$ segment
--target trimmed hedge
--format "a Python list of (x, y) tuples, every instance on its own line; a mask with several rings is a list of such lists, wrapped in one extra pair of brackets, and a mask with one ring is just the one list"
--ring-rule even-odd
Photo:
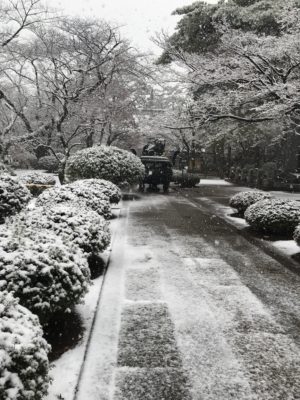
[(69, 181), (72, 181), (80, 179), (87, 179), (96, 178), (111, 181), (117, 185), (126, 181), (130, 184), (138, 183), (144, 177), (145, 169), (139, 158), (132, 153), (113, 146), (97, 146), (78, 151), (69, 158), (66, 165), (66, 176)]
[(57, 206), (33, 208), (33, 210), (21, 213), (15, 220), (15, 224), (38, 231), (43, 230), (47, 230), (53, 233), (62, 239), (66, 245), (77, 245), (84, 253), (101, 253), (108, 247), (111, 238), (107, 221), (95, 212), (86, 208), (70, 205), (58, 204)]
[(53, 314), (59, 311), (65, 311), (81, 301), (88, 289), (90, 282), (90, 274), (87, 260), (78, 248), (70, 245), (66, 246), (57, 236), (48, 232), (37, 231), (16, 224), (16, 229), (1, 231), (0, 256), (0, 290), (12, 292), (20, 299), (20, 304), (39, 316), (41, 322), (45, 323)]
[(57, 155), (58, 159), (53, 155), (46, 156), (42, 157), (38, 160), (38, 166), (39, 168), (51, 173), (56, 172), (58, 171), (60, 166), (60, 161), (58, 160), (63, 160), (64, 156), (62, 153), (58, 153)]
[(20, 182), (15, 178), (6, 174), (0, 175), (0, 223), (3, 223), (6, 217), (17, 213), (26, 206), (32, 197), (28, 189)]
[(72, 188), (76, 188), (74, 189), (81, 188), (82, 190), (91, 191), (95, 196), (99, 193), (103, 194), (109, 198), (110, 203), (118, 204), (121, 199), (122, 195), (121, 191), (118, 186), (109, 181), (101, 179), (86, 179), (82, 180), (79, 180), (67, 185), (67, 187)]
[(269, 199), (273, 197), (268, 193), (260, 191), (243, 191), (245, 192), (240, 192), (235, 195), (230, 199), (229, 203), (230, 207), (237, 209), (239, 213), (243, 215), (247, 208), (258, 201), (265, 199)]
[(36, 172), (32, 172), (27, 174), (20, 177), (20, 180), (23, 184), (28, 185), (32, 185), (30, 184), (37, 185), (46, 185), (53, 186), (56, 184), (56, 180), (55, 176), (51, 175), (48, 175)]
[(300, 222), (300, 202), (277, 199), (267, 199), (265, 200), (261, 200), (250, 206), (245, 213), (245, 219), (253, 229), (271, 234), (282, 235), (292, 235), (295, 229)]
[(12, 293), (0, 292), (0, 398), (3, 400), (42, 400), (47, 393), (50, 379), (48, 374), (49, 370), (48, 354), (51, 348), (43, 338), (43, 332), (37, 317), (25, 308), (19, 305), (17, 300), (13, 298)]
[(65, 186), (54, 187), (46, 190), (37, 198), (36, 202), (36, 206), (47, 207), (54, 206), (58, 204), (63, 203), (70, 202), (78, 206), (85, 208), (87, 207), (95, 211), (106, 219), (112, 218), (111, 208), (109, 198), (99, 191), (97, 194), (97, 196), (92, 194), (84, 188), (74, 186), (64, 185)]
[(178, 170), (173, 170), (173, 176), (172, 180), (173, 182), (179, 184), (181, 187), (186, 188), (184, 187), (189, 188), (194, 187), (198, 184), (200, 183), (200, 175), (196, 173), (183, 172)]

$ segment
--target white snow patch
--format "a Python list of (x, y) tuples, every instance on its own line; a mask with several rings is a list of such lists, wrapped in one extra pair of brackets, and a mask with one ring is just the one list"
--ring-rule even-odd
[(273, 242), (272, 241), (272, 245), (273, 245), (286, 254), (291, 256), (300, 252), (300, 248), (296, 243), (294, 240), (281, 240)]
[(200, 186), (203, 185), (208, 185), (225, 186), (233, 186), (233, 184), (222, 179), (206, 179), (201, 178), (200, 182)]
[(86, 295), (84, 299), (84, 304), (79, 305), (75, 308), (81, 317), (85, 330), (83, 338), (79, 345), (63, 354), (60, 358), (51, 364), (51, 375), (53, 379), (53, 382), (49, 389), (47, 400), (56, 400), (61, 397), (65, 400), (73, 400), (74, 393), (84, 356), (84, 354), (88, 338), (91, 327), (99, 293), (104, 278), (100, 277), (95, 280), (90, 290)]

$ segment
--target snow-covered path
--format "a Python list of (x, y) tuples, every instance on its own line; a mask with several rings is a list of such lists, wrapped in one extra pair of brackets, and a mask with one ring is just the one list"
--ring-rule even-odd
[(300, 399), (300, 278), (240, 235), (225, 222), (212, 214), (200, 204), (196, 205), (180, 195), (174, 194), (169, 196), (145, 196), (142, 200), (127, 203), (123, 210), (123, 229), (117, 237), (111, 259), (111, 264), (105, 280), (98, 318), (77, 399), (82, 400), (224, 400), (230, 399), (243, 400)]

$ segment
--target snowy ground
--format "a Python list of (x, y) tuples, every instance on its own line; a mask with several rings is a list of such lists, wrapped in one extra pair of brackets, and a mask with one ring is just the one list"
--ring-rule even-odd
[[(100, 300), (103, 283), (103, 275), (93, 281), (93, 284), (84, 299), (83, 304), (76, 306), (75, 311), (79, 315), (84, 327), (84, 334), (79, 344), (75, 347), (67, 351), (57, 360), (51, 364), (51, 374), (53, 381), (50, 387), (46, 400), (72, 400), (74, 399), (83, 369), (85, 361), (86, 354), (88, 351), (90, 343), (90, 338), (95, 320), (98, 305)], [(113, 212), (115, 219), (111, 221), (110, 226), (112, 234), (112, 244), (115, 240), (116, 234), (119, 228), (119, 215), (120, 209), (116, 206), (113, 210)], [(108, 263), (111, 255), (112, 247), (102, 255), (106, 264)]]
[(200, 205), (196, 205), (180, 195), (174, 194), (169, 196), (145, 195), (142, 200), (124, 203), (120, 219), (120, 224), (113, 248), (110, 267), (106, 276), (94, 329), (75, 400), (82, 400), (249, 400), (299, 399), (300, 387), (299, 379), (300, 373), (300, 336), (298, 324), (300, 317), (300, 278), (274, 259), (243, 238), (225, 222)]
[[(230, 207), (222, 205), (215, 201), (204, 197), (200, 197), (202, 198), (197, 198), (202, 202), (204, 202), (213, 208), (215, 215), (225, 219), (233, 225), (240, 229), (242, 229), (249, 226), (246, 221), (242, 218), (233, 216), (236, 211)], [(300, 250), (299, 247), (294, 240), (275, 240), (277, 241), (265, 239), (263, 239), (273, 246), (288, 256), (292, 256), (299, 253)]]

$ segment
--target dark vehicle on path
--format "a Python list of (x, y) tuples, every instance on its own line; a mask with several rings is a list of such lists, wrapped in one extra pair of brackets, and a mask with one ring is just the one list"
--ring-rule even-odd
[(151, 191), (158, 191), (158, 185), (163, 185), (163, 191), (167, 193), (172, 177), (172, 164), (170, 160), (166, 157), (162, 156), (156, 156), (142, 155), (141, 160), (145, 167), (145, 174), (144, 179), (140, 182), (139, 189), (142, 193), (145, 189), (145, 185), (147, 184), (150, 186), (147, 188)]

